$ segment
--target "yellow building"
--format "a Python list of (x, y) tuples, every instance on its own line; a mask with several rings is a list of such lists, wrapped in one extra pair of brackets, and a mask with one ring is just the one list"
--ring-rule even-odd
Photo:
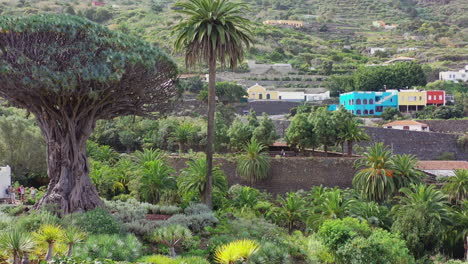
[(263, 87), (258, 84), (255, 85), (247, 89), (248, 97), (249, 100), (277, 100), (279, 99), (278, 92), (276, 91), (270, 91)]
[(426, 91), (412, 90), (401, 90), (398, 94), (398, 102), (400, 109), (400, 111), (417, 111), (426, 106), (427, 102), (427, 98)]

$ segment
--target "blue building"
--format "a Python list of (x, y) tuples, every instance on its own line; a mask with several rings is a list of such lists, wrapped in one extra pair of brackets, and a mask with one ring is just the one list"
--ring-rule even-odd
[(345, 93), (340, 95), (340, 106), (344, 106), (345, 109), (352, 112), (353, 114), (358, 115), (364, 116), (369, 115), (381, 115), (384, 109), (388, 107), (398, 108), (398, 91), (394, 90), (390, 90), (392, 91), (380, 92), (367, 91), (363, 92), (353, 92)]

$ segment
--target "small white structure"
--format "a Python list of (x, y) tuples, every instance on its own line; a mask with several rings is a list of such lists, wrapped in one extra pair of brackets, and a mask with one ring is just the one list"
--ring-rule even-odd
[(412, 120), (400, 120), (398, 121), (394, 121), (383, 125), (383, 128), (396, 129), (402, 130), (421, 131), (429, 131), (429, 126), (426, 124)]
[(373, 55), (377, 52), (384, 52), (388, 49), (385, 48), (375, 47), (371, 48), (370, 47), (369, 52), (372, 56)]
[(327, 91), (323, 93), (305, 94), (304, 95), (307, 101), (321, 101), (325, 100), (330, 99), (330, 91)]
[(279, 100), (290, 101), (305, 101), (306, 98), (304, 92), (278, 92)]
[(454, 71), (440, 72), (439, 75), (439, 80), (450, 81), (456, 82), (456, 83), (460, 81), (465, 82), (467, 82), (468, 80), (468, 65), (466, 65), (464, 69), (457, 71), (459, 72)]
[(6, 191), (6, 190), (11, 184), (11, 170), (10, 166), (7, 165), (6, 167), (0, 167), (0, 199), (2, 199), (7, 198)]

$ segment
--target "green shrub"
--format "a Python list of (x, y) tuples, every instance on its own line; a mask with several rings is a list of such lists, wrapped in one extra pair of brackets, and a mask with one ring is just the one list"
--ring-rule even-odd
[(58, 217), (46, 211), (35, 211), (31, 212), (31, 214), (23, 216), (17, 219), (16, 220), (17, 225), (24, 229), (24, 230), (32, 232), (32, 231), (36, 231), (38, 230), (40, 226), (47, 224), (58, 225), (62, 224), (62, 220)]
[(114, 264), (115, 262), (111, 260), (107, 259), (85, 259), (81, 257), (59, 257), (53, 259), (52, 263), (59, 264)]
[(125, 231), (136, 235), (142, 237), (146, 237), (151, 234), (154, 230), (155, 229), (163, 225), (165, 223), (162, 221), (156, 221), (144, 219), (139, 219), (141, 220), (137, 220), (130, 222), (126, 223), (125, 222), (123, 226)]
[(77, 213), (69, 215), (65, 218), (65, 222), (71, 223), (71, 224), (81, 228), (84, 231), (91, 234), (115, 234), (120, 233), (121, 229), (121, 225), (110, 213), (100, 207), (91, 211), (84, 213)]
[(194, 232), (197, 233), (201, 232), (204, 228), (208, 226), (212, 226), (219, 222), (212, 212), (208, 212), (210, 213), (205, 213), (189, 215), (179, 214), (173, 216), (166, 221), (165, 225), (181, 225), (187, 227)]
[(184, 212), (187, 215), (193, 215), (202, 214), (211, 213), (211, 211), (208, 206), (204, 205), (206, 204), (197, 203), (199, 204), (196, 203), (192, 204), (185, 209)]
[(291, 263), (290, 256), (287, 248), (281, 247), (270, 242), (266, 242), (261, 245), (259, 250), (249, 259), (248, 264), (262, 264), (266, 263), (271, 264), (287, 264)]
[(370, 227), (367, 224), (356, 219), (347, 217), (343, 219), (330, 220), (326, 220), (321, 227), (318, 233), (319, 237), (323, 240), (325, 246), (333, 252), (335, 252), (340, 248), (344, 246), (349, 241), (358, 236), (364, 236), (366, 237), (370, 235), (371, 231)]
[(131, 262), (137, 260), (141, 256), (143, 249), (141, 242), (133, 235), (130, 234), (126, 235), (119, 235), (115, 234), (111, 235), (105, 234), (95, 235), (91, 236), (82, 244), (77, 245), (75, 252), (75, 255), (91, 259), (95, 259), (104, 258), (116, 261), (129, 261)]

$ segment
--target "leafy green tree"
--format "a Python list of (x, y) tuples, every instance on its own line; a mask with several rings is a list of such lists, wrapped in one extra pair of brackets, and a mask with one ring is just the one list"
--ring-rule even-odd
[(24, 182), (28, 180), (31, 180), (36, 177), (45, 177), (47, 174), (47, 166), (45, 154), (45, 144), (40, 132), (39, 128), (33, 125), (33, 121), (20, 116), (19, 114), (12, 114), (14, 115), (0, 117), (0, 160), (2, 164), (9, 165), (12, 169), (13, 180)]
[(439, 247), (442, 240), (444, 229), (444, 224), (447, 220), (448, 212), (448, 201), (446, 196), (432, 185), (412, 185), (411, 188), (403, 188), (399, 191), (405, 196), (399, 197), (399, 204), (394, 206), (391, 211), (394, 216), (394, 222), (392, 226), (392, 231), (400, 233), (403, 239), (405, 239), (408, 247), (415, 257), (419, 258), (428, 253), (434, 253)]
[(252, 137), (256, 139), (256, 141), (266, 146), (268, 146), (275, 142), (276, 138), (277, 140), (276, 130), (275, 126), (273, 122), (266, 113), (263, 113), (262, 118), (259, 123), (258, 127), (256, 127), (253, 131), (253, 133)]
[(357, 160), (355, 166), (360, 169), (353, 179), (353, 187), (359, 192), (363, 198), (374, 201), (381, 202), (385, 200), (396, 191), (395, 183), (393, 178), (394, 176), (393, 164), (391, 151), (382, 143), (377, 143), (367, 148), (367, 151), (363, 153), (363, 157)]
[(192, 234), (190, 230), (186, 227), (179, 225), (171, 225), (169, 226), (161, 227), (157, 229), (153, 232), (151, 236), (151, 240), (162, 244), (170, 248), (171, 257), (174, 258), (176, 257), (175, 247), (181, 243), (188, 240), (192, 239)]
[(324, 107), (322, 107), (317, 109), (317, 111), (313, 112), (310, 117), (314, 128), (314, 131), (317, 137), (319, 143), (323, 145), (326, 156), (328, 152), (328, 147), (336, 144), (338, 133), (337, 135), (336, 123), (334, 122), (333, 113), (329, 111)]
[(459, 118), (463, 118), (464, 114), (463, 113), (463, 107), (456, 105), (458, 106), (440, 106), (435, 109), (433, 113), (433, 118), (438, 119), (444, 119)]
[(249, 114), (247, 119), (248, 121), (249, 126), (253, 127), (254, 128), (258, 127), (259, 125), (259, 124), (255, 110), (251, 109), (250, 108)]
[(0, 96), (18, 107), (25, 108), (34, 115), (46, 141), (47, 151), (48, 170), (50, 181), (47, 192), (36, 205), (36, 209), (48, 204), (57, 204), (63, 214), (79, 211), (87, 211), (103, 204), (89, 178), (89, 168), (86, 155), (86, 141), (92, 132), (96, 121), (124, 115), (140, 115), (163, 111), (170, 106), (170, 98), (177, 94), (174, 84), (178, 74), (176, 64), (163, 53), (149, 44), (123, 34), (113, 32), (103, 26), (78, 17), (46, 14), (42, 15), (22, 17), (0, 16), (0, 40), (3, 50), (0, 56)]
[(138, 175), (133, 181), (132, 185), (134, 195), (138, 197), (143, 201), (155, 204), (159, 202), (164, 195), (171, 191), (175, 191), (177, 188), (177, 183), (175, 177), (174, 179), (175, 170), (166, 164), (163, 159), (157, 159), (159, 160), (148, 161), (142, 164), (141, 163), (141, 168), (137, 171)]
[[(191, 193), (195, 194), (198, 198), (202, 198), (207, 190), (206, 189), (206, 162), (205, 158), (198, 158), (200, 159), (192, 160), (187, 162), (187, 168), (183, 169), (178, 179), (178, 187), (180, 193), (191, 194)], [(223, 171), (215, 165), (212, 174), (214, 178), (214, 183), (215, 191), (221, 191), (223, 192), (227, 190), (227, 182), (226, 177)]]
[(454, 176), (447, 177), (444, 181), (445, 181), (445, 184), (443, 188), (444, 192), (447, 193), (451, 201), (459, 202), (459, 203), (468, 199), (468, 169), (457, 169)]
[(397, 63), (386, 66), (362, 67), (357, 70), (354, 74), (354, 82), (356, 90), (365, 91), (382, 91), (385, 89), (401, 89), (406, 87), (423, 86), (426, 84), (426, 77), (422, 68), (419, 64), (412, 62), (405, 62), (403, 63)]
[(254, 137), (249, 143), (245, 145), (244, 150), (246, 152), (238, 156), (237, 165), (237, 171), (242, 178), (249, 181), (252, 184), (257, 181), (263, 180), (268, 177), (268, 175), (270, 168), (270, 159), (269, 155), (265, 152), (265, 146), (259, 142), (258, 143)]
[(349, 215), (362, 221), (366, 221), (371, 227), (379, 227), (384, 228), (388, 230), (390, 228), (392, 220), (389, 215), (389, 210), (386, 206), (380, 205), (373, 201), (368, 202), (354, 199), (349, 202), (349, 209), (348, 213)]
[(227, 120), (224, 117), (220, 112), (216, 112), (215, 125), (215, 151), (220, 151), (228, 147), (230, 142), (229, 132), (229, 128), (227, 124)]
[(330, 96), (334, 97), (338, 97), (341, 93), (344, 93), (349, 92), (354, 90), (354, 80), (352, 75), (332, 75), (324, 81), (324, 87), (326, 87), (330, 92)]
[(186, 15), (183, 21), (178, 24), (174, 29), (177, 35), (175, 43), (176, 49), (185, 53), (185, 59), (187, 66), (193, 66), (199, 63), (203, 63), (207, 65), (209, 78), (208, 85), (208, 120), (206, 157), (207, 164), (206, 179), (206, 186), (203, 199), (208, 206), (212, 208), (213, 162), (213, 152), (215, 131), (214, 130), (214, 125), (216, 98), (215, 85), (216, 87), (216, 66), (218, 61), (223, 65), (228, 64), (231, 68), (235, 69), (239, 62), (243, 61), (244, 53), (244, 46), (248, 48), (253, 40), (251, 36), (250, 21), (242, 17), (245, 8), (245, 4), (223, 1), (225, 0), (189, 0), (186, 2), (180, 2), (176, 3), (175, 7), (180, 8), (179, 13)]
[(306, 148), (315, 148), (318, 144), (318, 140), (314, 131), (312, 122), (311, 122), (308, 117), (310, 115), (303, 113), (299, 114), (296, 114), (292, 120), (290, 125), (287, 129), (285, 139), (289, 146), (297, 147), (303, 154)]
[(175, 129), (171, 135), (174, 141), (178, 143), (179, 147), (179, 152), (181, 153), (185, 152), (187, 144), (192, 141), (196, 136), (198, 132), (198, 128), (195, 126), (190, 122), (182, 122), (184, 123), (178, 125)]
[(403, 117), (402, 116), (401, 112), (398, 109), (390, 107), (386, 107), (382, 113), (381, 115), (382, 119), (387, 121), (392, 120), (399, 118)]
[[(232, 82), (216, 82), (216, 94), (219, 101), (225, 104), (236, 103), (240, 102), (242, 98), (248, 95), (245, 89), (240, 85), (236, 83)], [(208, 91), (204, 88), (197, 97), (198, 100), (206, 102), (208, 95)]]
[(252, 127), (247, 124), (244, 124), (240, 118), (236, 118), (232, 124), (228, 131), (229, 139), (230, 137), (230, 143), (231, 148), (239, 150), (246, 144), (250, 141), (252, 137), (253, 131)]

